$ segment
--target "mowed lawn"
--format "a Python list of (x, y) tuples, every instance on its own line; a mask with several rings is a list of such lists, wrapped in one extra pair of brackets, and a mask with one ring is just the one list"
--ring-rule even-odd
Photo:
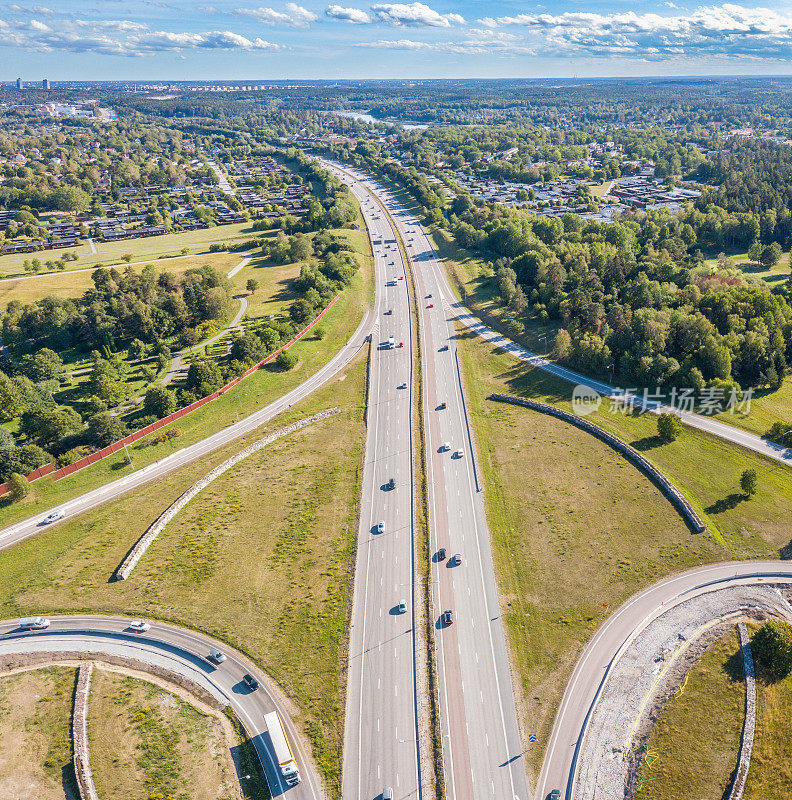
[[(538, 770), (558, 703), (581, 648), (604, 618), (633, 593), (662, 576), (703, 563), (739, 558), (776, 557), (790, 542), (787, 520), (792, 510), (792, 473), (750, 453), (686, 429), (676, 444), (658, 445), (653, 415), (637, 418), (600, 413), (592, 418), (644, 452), (704, 512), (710, 533), (693, 535), (670, 503), (646, 477), (608, 446), (572, 425), (534, 411), (485, 399), (494, 391), (541, 399), (570, 409), (571, 386), (498, 351), (464, 330), (458, 338), (470, 407), (484, 473), (485, 499), (493, 540), (495, 565), (508, 632), (523, 735), (536, 732), (539, 741), (526, 751), (530, 770)], [(739, 490), (739, 475), (747, 467), (757, 468), (760, 489), (752, 500), (744, 500)]]
[(72, 704), (76, 675), (74, 669), (65, 667), (48, 667), (39, 669), (0, 676), (0, 798), (14, 800), (79, 800), (72, 764), (71, 735)]
[[(335, 797), (339, 792), (343, 721), (341, 695), (343, 658), (362, 460), (365, 361), (363, 357), (313, 395), (253, 434), (137, 491), (0, 552), (0, 617), (74, 611), (118, 613), (166, 620), (205, 631), (254, 658), (291, 698), (299, 711), (298, 722), (313, 745), (313, 752)], [(342, 412), (274, 443), (233, 467), (194, 500), (165, 530), (127, 581), (110, 583), (111, 574), (132, 545), (159, 514), (197, 479), (244, 446), (293, 421), (338, 404)]]
[[(92, 275), (93, 268), (86, 271), (69, 271), (22, 277), (0, 281), (0, 309), (4, 309), (10, 301), (16, 300), (26, 304), (49, 296), (55, 296), (65, 298), (78, 298), (88, 289), (93, 287)], [(151, 262), (158, 273), (169, 272), (179, 275), (188, 270), (208, 264), (225, 274), (240, 262), (244, 256), (234, 253), (208, 254), (180, 257), (169, 260)], [(122, 273), (128, 266), (123, 263), (114, 267)], [(135, 266), (131, 268), (138, 274), (143, 270), (145, 266)]]
[(67, 263), (66, 270), (73, 270), (118, 261), (126, 254), (132, 254), (134, 261), (142, 261), (159, 256), (178, 255), (184, 247), (194, 252), (207, 252), (210, 245), (217, 243), (228, 243), (234, 245), (251, 238), (255, 234), (249, 222), (245, 222), (186, 232), (167, 234), (160, 236), (104, 242), (94, 240), (94, 246), (97, 252), (93, 253), (89, 244), (85, 244), (63, 250), (47, 250), (21, 254), (0, 255), (0, 277), (6, 277), (24, 273), (24, 262), (37, 258), (44, 264), (48, 260), (57, 260), (63, 252), (76, 253), (78, 260)]
[[(735, 629), (711, 645), (688, 673), (682, 685), (661, 713), (647, 743), (634, 800), (720, 800), (730, 785), (733, 771), (736, 765), (744, 716), (745, 688), (738, 636)], [(752, 797), (771, 798), (766, 793)]]
[(88, 723), (91, 764), (98, 793), (101, 798), (124, 798), (128, 800), (149, 800), (153, 797), (189, 798), (193, 800), (236, 800), (235, 785), (240, 786), (230, 750), (236, 746), (230, 722), (221, 715), (201, 712), (183, 698), (145, 680), (100, 669), (93, 670)]

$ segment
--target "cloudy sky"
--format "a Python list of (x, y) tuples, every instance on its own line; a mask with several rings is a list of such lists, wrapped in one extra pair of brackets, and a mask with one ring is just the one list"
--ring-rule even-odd
[(0, 1), (0, 80), (37, 79), (231, 79), (417, 77), (520, 77), (727, 74), (792, 74), (792, 3), (697, 5), (679, 0), (648, 3), (643, 0), (547, 0), (541, 4), (511, 0), (437, 0), (425, 3), (295, 2), (244, 0), (71, 0), (11, 3)]

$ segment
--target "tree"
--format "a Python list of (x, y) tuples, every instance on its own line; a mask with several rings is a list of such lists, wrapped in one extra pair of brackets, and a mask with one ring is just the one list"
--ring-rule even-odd
[(25, 356), (22, 361), (22, 371), (35, 382), (39, 382), (58, 378), (62, 371), (63, 363), (62, 359), (57, 353), (50, 349), (45, 347), (38, 351), (34, 354)]
[(127, 263), (130, 263), (133, 259), (134, 258), (133, 254), (131, 254), (127, 253), (127, 254), (122, 255), (121, 260)]
[(275, 360), (276, 366), (283, 371), (287, 371), (293, 368), (297, 362), (297, 357), (287, 350), (282, 350), (277, 356)]
[(92, 416), (88, 421), (88, 437), (90, 441), (100, 448), (105, 447), (122, 438), (126, 431), (125, 426), (122, 420), (108, 412), (101, 412)]
[(25, 445), (20, 447), (10, 446), (0, 447), (0, 480), (5, 480), (14, 472), (26, 475), (38, 468), (50, 462), (51, 458), (49, 454), (39, 447), (34, 445)]
[(169, 390), (164, 386), (155, 386), (148, 390), (144, 398), (143, 408), (146, 413), (154, 415), (159, 418), (167, 416), (176, 410), (176, 398), (173, 392)]
[(777, 242), (773, 242), (762, 250), (761, 259), (762, 265), (769, 269), (776, 265), (782, 256), (782, 250), (780, 246)]
[(751, 639), (752, 652), (760, 673), (765, 679), (772, 681), (781, 680), (792, 672), (792, 626), (784, 622), (778, 621), (769, 621), (762, 624), (753, 635)]
[(680, 418), (676, 415), (672, 413), (663, 413), (659, 417), (657, 423), (658, 433), (663, 440), (668, 443), (675, 441), (682, 431), (682, 424)]
[(223, 385), (222, 375), (219, 367), (215, 362), (203, 359), (193, 361), (189, 368), (186, 381), (186, 387), (194, 392), (198, 398), (211, 394)]
[(258, 280), (254, 278), (249, 278), (246, 283), (246, 290), (252, 294), (256, 292), (260, 285)]
[(16, 502), (28, 495), (30, 487), (27, 479), (25, 476), (18, 473), (12, 473), (7, 480), (9, 491), (9, 495), (12, 501)]
[(740, 483), (741, 488), (749, 497), (752, 496), (756, 493), (758, 484), (757, 474), (755, 469), (748, 469), (743, 472), (741, 476)]

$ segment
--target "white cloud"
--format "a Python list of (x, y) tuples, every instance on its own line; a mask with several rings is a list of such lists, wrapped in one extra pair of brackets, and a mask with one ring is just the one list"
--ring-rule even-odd
[(269, 7), (263, 7), (248, 9), (240, 8), (232, 12), (238, 16), (244, 16), (253, 18), (266, 25), (281, 25), (298, 28), (306, 28), (318, 18), (315, 13), (293, 2), (285, 4), (285, 11), (278, 11)]
[(442, 14), (420, 2), (407, 3), (379, 3), (371, 5), (369, 12), (356, 8), (343, 7), (338, 5), (331, 5), (325, 12), (327, 16), (356, 24), (367, 24), (374, 23), (383, 24), (395, 27), (439, 27), (447, 28), (457, 24), (462, 24), (466, 21), (461, 15), (453, 13), (447, 14)]
[(73, 20), (47, 24), (35, 20), (25, 21), (0, 21), (0, 47), (23, 48), (32, 52), (52, 52), (56, 51), (81, 52), (121, 56), (141, 56), (164, 52), (176, 52), (199, 49), (224, 50), (280, 50), (280, 46), (259, 38), (251, 39), (231, 31), (179, 32), (152, 30), (147, 24), (124, 20)]
[(332, 5), (326, 9), (325, 14), (330, 17), (340, 20), (346, 21), (355, 24), (367, 24), (372, 22), (371, 16), (366, 12), (360, 9), (354, 8), (347, 8), (337, 5)]
[(393, 26), (441, 27), (449, 27), (455, 24), (463, 24), (465, 21), (463, 17), (457, 14), (441, 14), (423, 3), (415, 2), (410, 4), (394, 3), (381, 3), (372, 5), (371, 9), (376, 21)]
[(622, 55), (659, 60), (668, 56), (705, 58), (709, 56), (722, 56), (757, 59), (792, 60), (792, 13), (761, 7), (753, 8), (727, 3), (719, 6), (702, 6), (693, 11), (678, 10), (675, 14), (663, 15), (652, 13), (621, 12), (606, 14), (583, 12), (567, 12), (560, 14), (522, 14), (478, 20), (485, 27), (519, 26), (525, 34), (542, 44), (545, 52), (558, 55)]

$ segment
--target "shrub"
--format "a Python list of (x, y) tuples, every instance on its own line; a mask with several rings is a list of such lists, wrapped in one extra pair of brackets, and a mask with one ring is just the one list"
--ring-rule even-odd
[(7, 480), (11, 500), (15, 502), (20, 500), (28, 495), (30, 489), (28, 480), (25, 476), (18, 473), (12, 473)]
[(297, 364), (297, 357), (287, 350), (283, 350), (275, 357), (275, 363), (278, 369), (285, 371), (292, 369)]
[(753, 635), (751, 641), (752, 651), (759, 671), (763, 678), (772, 681), (781, 680), (792, 672), (792, 626), (784, 622), (778, 621), (770, 621), (762, 624)]
[(672, 413), (664, 413), (659, 416), (657, 424), (658, 434), (665, 442), (669, 443), (675, 441), (682, 431), (682, 423), (678, 416)]
[(86, 445), (80, 445), (73, 448), (62, 454), (57, 457), (57, 463), (59, 467), (67, 466), (78, 461), (93, 452), (92, 448)]

